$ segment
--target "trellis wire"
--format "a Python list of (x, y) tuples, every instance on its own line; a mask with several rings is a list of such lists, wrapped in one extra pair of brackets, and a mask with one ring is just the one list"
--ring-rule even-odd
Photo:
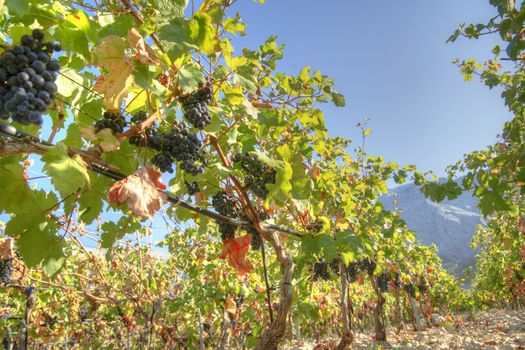
[[(167, 192), (158, 190), (166, 195), (168, 202), (179, 206), (217, 221), (220, 221), (241, 227), (250, 228), (255, 228), (251, 222), (244, 221), (229, 217), (185, 201), (179, 197)], [(54, 144), (45, 141), (19, 130), (12, 126), (4, 123), (0, 123), (0, 135), (20, 143), (29, 143), (33, 146), (46, 151), (55, 146)], [(108, 164), (107, 167), (99, 163), (92, 162), (88, 162), (88, 168), (97, 173), (117, 181), (121, 180), (127, 177), (127, 176), (119, 172), (111, 170)], [(299, 238), (303, 237), (305, 234), (283, 226), (263, 223), (262, 227), (266, 229), (286, 233)]]

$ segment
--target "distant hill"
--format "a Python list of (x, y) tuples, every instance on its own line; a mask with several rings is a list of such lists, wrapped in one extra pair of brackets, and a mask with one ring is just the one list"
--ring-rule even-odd
[(419, 188), (413, 184), (407, 184), (390, 190), (389, 194), (381, 197), (386, 209), (394, 210), (394, 195), (397, 195), (398, 207), (402, 209), (401, 216), (406, 222), (409, 228), (415, 231), (417, 238), (425, 245), (437, 244), (438, 254), (449, 272), (460, 275), (465, 268), (475, 265), (476, 250), (472, 249), (469, 244), (477, 226), (483, 223), (483, 219), (476, 206), (477, 200), (471, 193), (465, 192), (455, 200), (451, 201), (446, 200), (441, 203), (437, 203), (425, 198)]

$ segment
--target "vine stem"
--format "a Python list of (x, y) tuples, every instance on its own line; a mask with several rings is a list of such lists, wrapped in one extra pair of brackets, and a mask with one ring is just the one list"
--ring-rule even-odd
[[(287, 317), (291, 307), (293, 296), (293, 292), (291, 284), (294, 267), (293, 261), (273, 231), (266, 230), (262, 225), (260, 219), (251, 202), (244, 188), (233, 174), (229, 176), (234, 184), (236, 189), (240, 196), (242, 206), (254, 226), (262, 237), (269, 242), (274, 249), (278, 260), (283, 269), (283, 276), (281, 284), (281, 295), (277, 310), (276, 317), (270, 325), (265, 329), (259, 342), (254, 349), (257, 350), (276, 350), (279, 343), (285, 334), (287, 322)], [(222, 150), (215, 136), (210, 135), (210, 142), (217, 152), (224, 166), (231, 167), (232, 163), (225, 153)]]
[(267, 299), (269, 314), (271, 324), (274, 320), (273, 315), (272, 305), (271, 298), (271, 294), (269, 282), (268, 277), (267, 266), (266, 261), (265, 246), (264, 241), (262, 241), (261, 248), (264, 275), (266, 288)]
[(135, 125), (130, 128), (125, 132), (119, 135), (118, 135), (117, 139), (121, 142), (126, 139), (139, 133), (142, 132), (154, 122), (157, 118), (159, 113), (159, 111), (157, 108), (153, 113), (151, 113), (148, 117), (138, 124)]

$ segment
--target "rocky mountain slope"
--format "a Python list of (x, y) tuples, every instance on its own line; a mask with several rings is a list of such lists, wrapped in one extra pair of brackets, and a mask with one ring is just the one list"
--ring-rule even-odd
[(426, 245), (436, 244), (438, 248), (438, 254), (442, 259), (445, 266), (451, 273), (460, 274), (465, 268), (475, 265), (475, 250), (469, 247), (469, 243), (475, 231), (477, 225), (482, 224), (482, 218), (476, 206), (477, 199), (469, 193), (464, 193), (455, 200), (437, 203), (425, 198), (416, 185), (408, 184), (390, 190), (390, 193), (382, 198), (385, 208), (393, 210), (395, 206), (394, 199), (398, 201), (397, 207), (401, 208), (401, 216), (407, 223), (408, 227), (416, 232), (416, 237)]

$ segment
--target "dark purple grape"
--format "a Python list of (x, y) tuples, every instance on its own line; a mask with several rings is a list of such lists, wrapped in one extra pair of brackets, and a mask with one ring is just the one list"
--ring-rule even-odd
[(34, 46), (35, 42), (35, 40), (32, 36), (28, 35), (23, 35), (21, 39), (22, 44), (23, 44), (30, 47)]
[(40, 74), (46, 71), (46, 67), (45, 63), (39, 60), (37, 60), (33, 62), (31, 66), (36, 72)]
[(32, 33), (32, 35), (35, 40), (42, 40), (44, 37), (44, 31), (40, 29), (34, 29)]

